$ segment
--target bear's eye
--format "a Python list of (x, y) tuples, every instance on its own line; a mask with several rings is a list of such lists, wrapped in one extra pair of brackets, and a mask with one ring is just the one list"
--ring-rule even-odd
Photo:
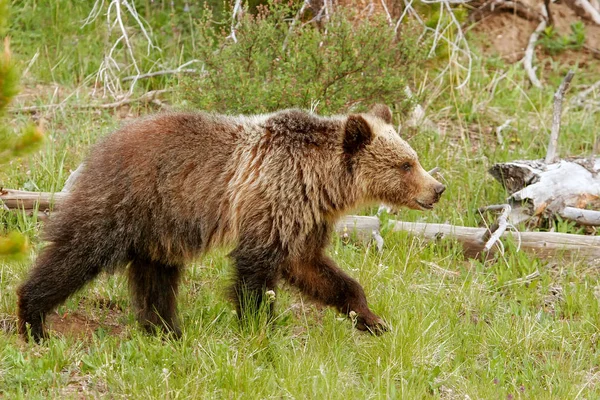
[(407, 162), (403, 163), (405, 164), (402, 164), (401, 168), (405, 171), (407, 172), (411, 170), (412, 168), (412, 167), (411, 163)]

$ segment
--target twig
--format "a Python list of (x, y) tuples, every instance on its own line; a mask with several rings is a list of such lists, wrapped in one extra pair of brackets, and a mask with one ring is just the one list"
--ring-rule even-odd
[[(139, 97), (131, 99), (130, 95), (116, 102), (101, 104), (91, 104), (81, 105), (75, 104), (70, 107), (74, 109), (104, 109), (117, 108), (124, 105), (139, 102), (152, 102), (159, 95), (170, 91), (171, 90), (161, 89), (148, 92)], [(55, 109), (65, 105), (62, 101), (61, 103), (36, 106), (32, 106), (17, 108), (13, 108), (9, 110), (10, 112), (23, 113), (34, 113), (42, 110)]]
[(200, 62), (200, 60), (192, 60), (185, 63), (174, 69), (157, 71), (133, 76), (129, 76), (122, 78), (123, 82), (136, 79), (136, 80), (159, 76), (172, 74), (187, 73), (193, 74), (196, 73), (206, 73), (204, 66), (199, 70), (196, 69), (184, 68), (193, 63)]
[(425, 265), (426, 265), (432, 268), (434, 272), (440, 273), (443, 275), (459, 276), (461, 274), (460, 273), (456, 271), (452, 271), (441, 267), (435, 263), (422, 260), (421, 262)]
[[(241, 15), (242, 9), (241, 0), (236, 0), (233, 10), (232, 15), (231, 28), (231, 32), (229, 36), (226, 38), (230, 38), (236, 43), (237, 43), (237, 39), (235, 31), (239, 23), (239, 21), (237, 25), (236, 23), (236, 19), (238, 19)], [(238, 17), (238, 13), (240, 14)]]
[(390, 27), (394, 25), (393, 22), (393, 21), (387, 6), (385, 0), (381, 0), (381, 3), (385, 12), (388, 23), (390, 26)]
[(373, 230), (372, 233), (372, 238), (374, 241), (376, 245), (378, 252), (381, 253), (383, 252), (384, 243), (384, 239), (382, 237), (379, 232), (379, 230)]
[(568, 89), (571, 81), (574, 75), (574, 71), (570, 70), (565, 77), (554, 95), (554, 106), (550, 140), (547, 148), (547, 152), (545, 160), (546, 165), (556, 161), (557, 144), (560, 131), (562, 108), (562, 103), (565, 93)]
[(304, 0), (304, 2), (302, 6), (296, 14), (294, 18), (290, 24), (287, 35), (286, 36), (282, 45), (282, 51), (285, 51), (289, 38), (291, 35), (296, 25), (304, 13), (305, 12), (306, 8), (310, 6), (310, 4), (309, 0)]
[(540, 276), (540, 273), (538, 269), (530, 274), (522, 278), (518, 278), (507, 282), (502, 285), (501, 287), (505, 287), (520, 284), (526, 284), (532, 282), (532, 281)]
[[(96, 74), (95, 87), (98, 87), (101, 81), (104, 93), (109, 92), (115, 99), (119, 93), (122, 92), (120, 75), (123, 71), (131, 68), (135, 71), (135, 75), (130, 79), (131, 83), (128, 90), (129, 94), (132, 94), (138, 78), (142, 74), (135, 56), (132, 41), (123, 20), (124, 11), (130, 15), (134, 20), (138, 28), (142, 33), (147, 44), (147, 54), (153, 48), (160, 50), (160, 48), (154, 45), (146, 25), (142, 19), (138, 14), (134, 3), (129, 0), (110, 0), (107, 7), (106, 18), (109, 34), (117, 25), (120, 35), (105, 55)], [(105, 0), (96, 0), (90, 13), (84, 22), (83, 26), (90, 24), (94, 21), (101, 15), (105, 5)], [(130, 63), (124, 68), (121, 67), (115, 58), (117, 53), (124, 50), (124, 57)]]
[(535, 70), (532, 65), (535, 48), (539, 35), (546, 27), (547, 23), (547, 17), (545, 7), (542, 5), (541, 7), (543, 18), (538, 25), (535, 30), (531, 35), (523, 59), (522, 59), (524, 67), (531, 82), (534, 86), (538, 88), (542, 88), (542, 84), (538, 79), (535, 73)]
[(512, 121), (512, 119), (507, 119), (504, 123), (496, 128), (496, 133), (498, 144), (502, 146), (504, 143), (503, 134), (502, 136), (502, 131), (508, 127)]
[(596, 90), (600, 90), (600, 80), (599, 80), (572, 98), (571, 103), (573, 103), (580, 106), (583, 105), (585, 99), (588, 95)]
[(542, 19), (542, 15), (527, 5), (520, 2), (521, 1), (501, 0), (491, 0), (486, 2), (470, 14), (468, 21), (472, 23), (482, 20), (488, 13), (493, 13), (497, 11), (505, 11), (514, 13), (519, 16), (530, 21), (538, 21)]
[(588, 0), (575, 0), (574, 3), (577, 7), (578, 6), (583, 9), (588, 17), (595, 23), (599, 25), (600, 25), (600, 12), (591, 5)]
[[(484, 252), (489, 252), (491, 249), (505, 232), (508, 226), (508, 217), (512, 209), (510, 205), (506, 204), (501, 206), (501, 208), (503, 211), (497, 221), (497, 227), (486, 242), (483, 249)], [(492, 209), (490, 206), (488, 209)]]

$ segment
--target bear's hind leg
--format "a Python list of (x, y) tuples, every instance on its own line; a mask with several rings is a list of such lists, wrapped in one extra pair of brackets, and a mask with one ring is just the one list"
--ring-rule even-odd
[(38, 342), (47, 335), (43, 327), (46, 314), (98, 275), (101, 270), (101, 263), (91, 257), (88, 250), (54, 243), (43, 249), (30, 273), (29, 278), (17, 289), (18, 299), (18, 332), (26, 338), (28, 326), (33, 339)]
[(182, 266), (165, 264), (155, 261), (147, 261), (139, 258), (133, 260), (128, 269), (128, 280), (134, 307), (138, 321), (148, 332), (152, 332), (156, 327), (160, 327), (166, 332), (170, 333), (176, 338), (182, 336), (178, 321), (176, 299)]

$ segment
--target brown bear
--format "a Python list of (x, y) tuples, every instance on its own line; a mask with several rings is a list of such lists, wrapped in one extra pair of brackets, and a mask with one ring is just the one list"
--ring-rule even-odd
[(283, 280), (296, 287), (304, 294), (347, 315), (355, 312), (358, 329), (379, 333), (386, 329), (384, 322), (368, 308), (364, 292), (359, 283), (343, 272), (325, 252), (334, 222), (348, 210), (367, 203), (385, 203), (417, 209), (431, 209), (445, 188), (422, 168), (413, 149), (402, 139), (391, 125), (392, 113), (386, 105), (376, 105), (369, 113), (326, 117), (295, 109), (254, 116), (228, 116), (205, 113), (169, 113), (138, 120), (107, 137), (93, 149), (71, 193), (45, 227), (45, 239), (50, 242), (40, 253), (28, 278), (18, 289), (18, 332), (39, 341), (44, 335), (44, 315), (102, 272), (127, 268), (128, 281), (139, 321), (148, 331), (157, 326), (177, 337), (180, 333), (176, 309), (178, 284), (185, 263), (215, 246), (229, 243), (235, 246), (230, 255), (235, 265), (236, 275), (233, 291), (239, 317), (259, 307), (267, 291), (274, 290), (278, 281)]

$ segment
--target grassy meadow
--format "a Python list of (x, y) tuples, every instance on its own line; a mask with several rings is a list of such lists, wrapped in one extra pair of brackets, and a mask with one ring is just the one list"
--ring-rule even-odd
[[(24, 232), (30, 243), (30, 252), (18, 259), (0, 259), (0, 399), (86, 398), (239, 399), (289, 398), (342, 399), (600, 399), (600, 264), (574, 259), (543, 260), (518, 250), (517, 243), (505, 243), (506, 252), (487, 261), (464, 258), (459, 244), (444, 240), (432, 244), (402, 233), (383, 232), (385, 247), (380, 254), (374, 247), (333, 238), (329, 251), (336, 261), (364, 286), (371, 308), (389, 323), (391, 330), (379, 338), (354, 330), (349, 319), (311, 303), (286, 286), (277, 291), (276, 320), (241, 328), (225, 293), (232, 273), (225, 249), (215, 250), (188, 266), (178, 299), (184, 337), (178, 341), (147, 335), (137, 326), (132, 313), (124, 275), (103, 276), (70, 299), (48, 318), (52, 337), (40, 345), (23, 342), (15, 333), (16, 289), (43, 244), (39, 234), (44, 222), (35, 216), (0, 210), (0, 232)], [(104, 15), (83, 26), (94, 2), (20, 0), (13, 2), (10, 22), (11, 50), (23, 73), (21, 93), (4, 119), (13, 127), (32, 121), (42, 126), (47, 137), (40, 151), (0, 166), (0, 187), (40, 191), (60, 191), (69, 175), (85, 157), (91, 145), (129, 119), (160, 111), (162, 104), (174, 109), (204, 109), (235, 113), (265, 112), (292, 106), (311, 108), (323, 114), (363, 110), (376, 101), (390, 104), (402, 134), (417, 151), (426, 170), (438, 166), (447, 189), (440, 203), (430, 212), (400, 210), (394, 219), (474, 226), (490, 223), (477, 213), (479, 207), (506, 202), (507, 193), (486, 171), (495, 162), (544, 157), (551, 123), (553, 92), (570, 67), (576, 73), (568, 99), (584, 85), (600, 80), (600, 62), (573, 51), (555, 59), (540, 53), (536, 61), (544, 89), (532, 88), (521, 64), (510, 64), (478, 50), (479, 36), (468, 36), (473, 60), (470, 81), (459, 89), (465, 74), (444, 46), (430, 54), (431, 38), (420, 38), (420, 27), (409, 22), (400, 42), (395, 42), (384, 18), (359, 23), (350, 22), (352, 13), (333, 16), (326, 30), (298, 24), (290, 35), (289, 21), (298, 8), (278, 3), (270, 14), (258, 6), (256, 16), (243, 16), (237, 31), (237, 44), (229, 38), (229, 4), (212, 14), (198, 3), (179, 1), (135, 2), (151, 31), (154, 47), (148, 47), (134, 20), (125, 18), (140, 71), (171, 69), (195, 58), (206, 70), (196, 74), (173, 74), (138, 80), (131, 93), (134, 99), (151, 90), (166, 89), (160, 103), (134, 102), (118, 108), (85, 108), (81, 106), (115, 101), (95, 77), (105, 55), (119, 35), (108, 31)], [(566, 106), (559, 144), (561, 156), (589, 156), (600, 125), (600, 113)], [(423, 105), (430, 123), (412, 127), (407, 123), (414, 100)], [(559, 232), (584, 233), (572, 223), (559, 221), (549, 228)], [(60, 103), (61, 107), (41, 108), (35, 112), (19, 112), (19, 107)], [(132, 61), (120, 45), (114, 58), (124, 66)], [(511, 118), (499, 145), (495, 129)], [(416, 98), (407, 100), (404, 86), (411, 86)]]

